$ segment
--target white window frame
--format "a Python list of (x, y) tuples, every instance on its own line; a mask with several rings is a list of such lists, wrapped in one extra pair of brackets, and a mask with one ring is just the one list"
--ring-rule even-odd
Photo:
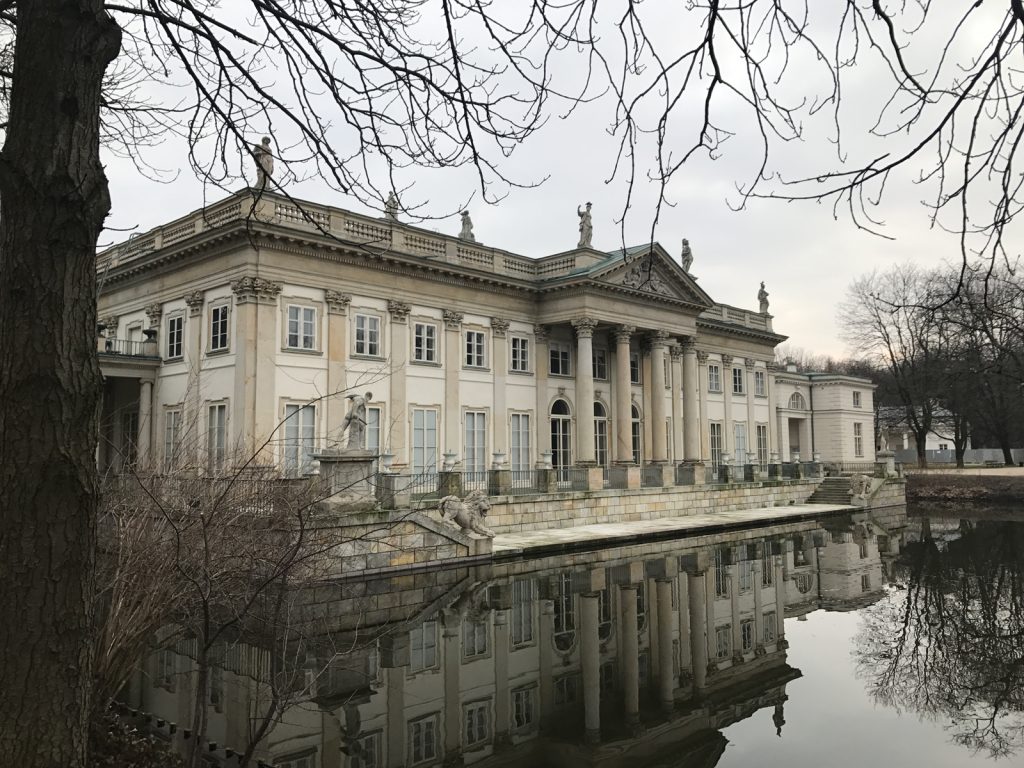
[(299, 403), (285, 403), (282, 426), (284, 437), (282, 448), (282, 470), (287, 477), (299, 477), (311, 471), (313, 462), (312, 456), (316, 449), (317, 419), (317, 410), (315, 405)]
[(380, 730), (361, 736), (358, 740), (359, 750), (350, 757), (352, 768), (382, 768), (382, 756), (381, 752), (382, 734)]
[(301, 303), (287, 303), (285, 307), (285, 349), (290, 351), (313, 352), (318, 351), (318, 315), (317, 308), (313, 305)]
[(465, 703), (463, 707), (462, 727), (463, 745), (464, 749), (472, 749), (486, 744), (491, 739), (491, 699), (486, 699)]
[[(438, 408), (413, 407), (410, 414), (411, 456), (411, 467), (414, 474), (431, 474), (437, 472), (438, 455), (440, 414)], [(417, 426), (418, 418), (422, 424)], [(422, 433), (422, 441), (418, 436)]]
[(521, 335), (510, 335), (510, 370), (517, 373), (530, 373), (530, 341), (529, 337)]
[(549, 346), (548, 362), (549, 368), (549, 375), (568, 377), (572, 375), (572, 345), (566, 342), (556, 341), (550, 341)]
[(708, 387), (708, 392), (713, 393), (722, 393), (721, 382), (721, 368), (719, 364), (715, 363), (708, 363), (707, 367)]
[(732, 629), (730, 624), (715, 626), (715, 658), (720, 660), (729, 659), (732, 655)]
[(365, 435), (366, 443), (366, 449), (378, 455), (383, 449), (382, 436), (383, 410), (381, 406), (367, 406), (367, 414)]
[(733, 443), (734, 454), (736, 463), (744, 466), (747, 462), (748, 442), (747, 423), (738, 421), (733, 424), (734, 428)]
[[(212, 473), (216, 473), (222, 470), (226, 456), (228, 420), (228, 405), (226, 401), (207, 403), (207, 468)], [(222, 413), (222, 417), (214, 415)]]
[(853, 408), (858, 409), (862, 409), (862, 393), (859, 391), (852, 391), (852, 398)]
[(757, 460), (759, 465), (763, 467), (767, 465), (769, 460), (769, 448), (768, 427), (767, 423), (755, 424), (755, 437)]
[(512, 585), (510, 630), (512, 646), (517, 648), (532, 644), (534, 640), (534, 606), (536, 602), (536, 586), (533, 579), (526, 577), (513, 580)]
[(230, 329), (231, 305), (227, 300), (209, 304), (209, 342), (208, 349), (210, 353), (221, 353), (229, 351), (231, 338)]
[(638, 385), (642, 384), (642, 361), (638, 352), (630, 352), (630, 384), (634, 385)]
[(593, 348), (593, 372), (593, 380), (608, 381), (608, 353), (606, 349), (602, 348)]
[(724, 434), (723, 422), (709, 422), (709, 446), (711, 463), (716, 466), (721, 465), (723, 457), (725, 453)]
[(762, 370), (754, 370), (754, 377), (755, 397), (767, 397), (767, 379), (766, 372)]
[(464, 660), (468, 660), (480, 658), (487, 656), (489, 652), (489, 645), (488, 624), (486, 620), (472, 621), (467, 619), (462, 622), (463, 635), (462, 640), (462, 654)]
[(488, 465), (488, 415), (486, 411), (478, 410), (466, 410), (464, 414), (463, 443), (463, 465), (466, 472), (486, 472)]
[(184, 413), (182, 405), (166, 408), (164, 412), (164, 434), (163, 449), (164, 468), (168, 471), (174, 469), (177, 461), (181, 445), (183, 418)]
[(353, 355), (362, 357), (377, 358), (383, 357), (382, 324), (380, 315), (361, 312), (356, 312), (353, 319)]
[(439, 334), (438, 333), (438, 324), (424, 321), (414, 321), (413, 326), (413, 350), (412, 361), (418, 363), (436, 364), (439, 362), (438, 347)]
[(513, 689), (511, 693), (511, 727), (514, 731), (527, 730), (536, 723), (537, 703), (537, 693), (538, 689), (536, 685)]
[(183, 358), (184, 354), (184, 330), (185, 320), (183, 312), (168, 316), (166, 323), (166, 343), (165, 347), (166, 355), (166, 360), (179, 360)]
[(409, 631), (409, 664), (410, 672), (414, 673), (436, 668), (438, 663), (437, 623), (434, 619), (424, 622), (418, 627)]
[(864, 455), (863, 427), (862, 423), (856, 422), (853, 425), (854, 453), (855, 457), (863, 457)]
[(531, 469), (532, 458), (531, 449), (531, 413), (513, 412), (510, 417), (509, 437), (510, 441), (509, 462), (510, 469), (514, 471), (526, 471)]
[(464, 330), (463, 340), (464, 346), (464, 352), (463, 365), (467, 368), (475, 368), (480, 369), (487, 368), (487, 337), (485, 331), (472, 329)]
[(741, 651), (748, 652), (754, 650), (755, 640), (755, 635), (756, 627), (754, 618), (743, 618), (740, 622)]
[(440, 757), (440, 741), (441, 737), (438, 712), (408, 721), (408, 737), (409, 765), (418, 765), (435, 761)]
[(734, 367), (732, 369), (732, 394), (737, 395), (741, 395), (745, 394), (745, 369), (742, 367)]

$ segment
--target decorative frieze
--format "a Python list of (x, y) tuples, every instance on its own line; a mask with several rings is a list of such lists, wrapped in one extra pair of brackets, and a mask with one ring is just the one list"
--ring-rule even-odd
[(194, 291), (185, 295), (184, 299), (189, 309), (189, 317), (195, 317), (201, 314), (204, 301), (204, 297), (202, 291)]
[(387, 305), (387, 309), (393, 322), (401, 324), (405, 324), (411, 309), (410, 304), (395, 300), (388, 300)]
[(329, 314), (344, 315), (351, 301), (351, 295), (333, 290), (325, 290), (325, 300)]
[(491, 317), (491, 327), (494, 337), (499, 338), (505, 338), (510, 326), (510, 321), (506, 319), (495, 317)]
[(444, 324), (448, 330), (460, 330), (464, 317), (464, 313), (448, 309), (443, 310)]
[(282, 283), (270, 281), (259, 277), (247, 276), (231, 282), (230, 287), (235, 296), (236, 304), (254, 303), (261, 304), (274, 304), (282, 289)]

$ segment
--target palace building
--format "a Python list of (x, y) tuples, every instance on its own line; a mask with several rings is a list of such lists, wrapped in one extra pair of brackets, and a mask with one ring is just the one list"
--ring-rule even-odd
[(775, 331), (764, 296), (758, 312), (717, 303), (680, 263), (657, 243), (607, 253), (585, 246), (535, 259), (480, 244), (466, 231), (458, 238), (399, 222), (393, 210), (379, 218), (247, 189), (98, 254), (101, 365), (105, 379), (99, 466), (116, 471), (128, 461), (160, 467), (183, 461), (218, 471), (243, 450), (295, 477), (313, 469), (313, 454), (340, 444), (350, 394), (366, 397), (366, 449), (387, 455), (393, 469), (412, 474), (435, 472), (445, 460), (467, 472), (484, 471), (496, 460), (517, 471), (549, 459), (555, 468), (603, 466), (610, 475), (634, 465), (757, 465), (798, 460), (874, 461), (873, 385), (867, 380), (796, 373), (774, 367), (775, 347), (786, 338)]

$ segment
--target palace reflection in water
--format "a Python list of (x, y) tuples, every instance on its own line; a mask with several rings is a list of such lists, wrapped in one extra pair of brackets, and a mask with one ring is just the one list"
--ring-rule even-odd
[[(822, 608), (836, 612), (861, 608), (883, 597), (907, 517), (898, 512), (885, 521), (863, 515), (539, 559), (508, 562), (481, 568), (428, 572), (362, 584), (346, 583), (309, 589), (296, 599), (302, 627), (285, 646), (239, 640), (227, 645), (210, 685), (210, 757), (227, 766), (224, 747), (241, 753), (274, 696), (286, 710), (253, 753), (266, 764), (296, 768), (355, 768), (462, 763), (485, 765), (655, 765), (714, 766), (728, 743), (722, 729), (765, 708), (779, 733), (785, 726), (786, 685), (802, 674), (787, 662), (786, 620)], [(187, 723), (192, 700), (190, 644), (184, 642), (155, 654), (129, 691), (130, 705), (172, 722)], [(282, 693), (281, 674), (292, 674)]]

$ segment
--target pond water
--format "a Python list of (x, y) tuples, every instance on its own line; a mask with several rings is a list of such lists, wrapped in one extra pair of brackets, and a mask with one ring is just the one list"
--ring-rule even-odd
[[(268, 712), (282, 710), (254, 753), (266, 764), (291, 768), (345, 768), (455, 764), (490, 766), (801, 766), (927, 765), (1024, 764), (1024, 523), (1006, 513), (927, 516), (895, 510), (527, 560), (318, 587), (296, 596), (286, 637), (238, 640), (224, 647), (208, 695), (210, 760), (232, 766), (223, 746), (242, 752)], [(171, 721), (187, 721), (194, 656), (187, 642), (155, 654), (132, 689), (132, 705)]]

